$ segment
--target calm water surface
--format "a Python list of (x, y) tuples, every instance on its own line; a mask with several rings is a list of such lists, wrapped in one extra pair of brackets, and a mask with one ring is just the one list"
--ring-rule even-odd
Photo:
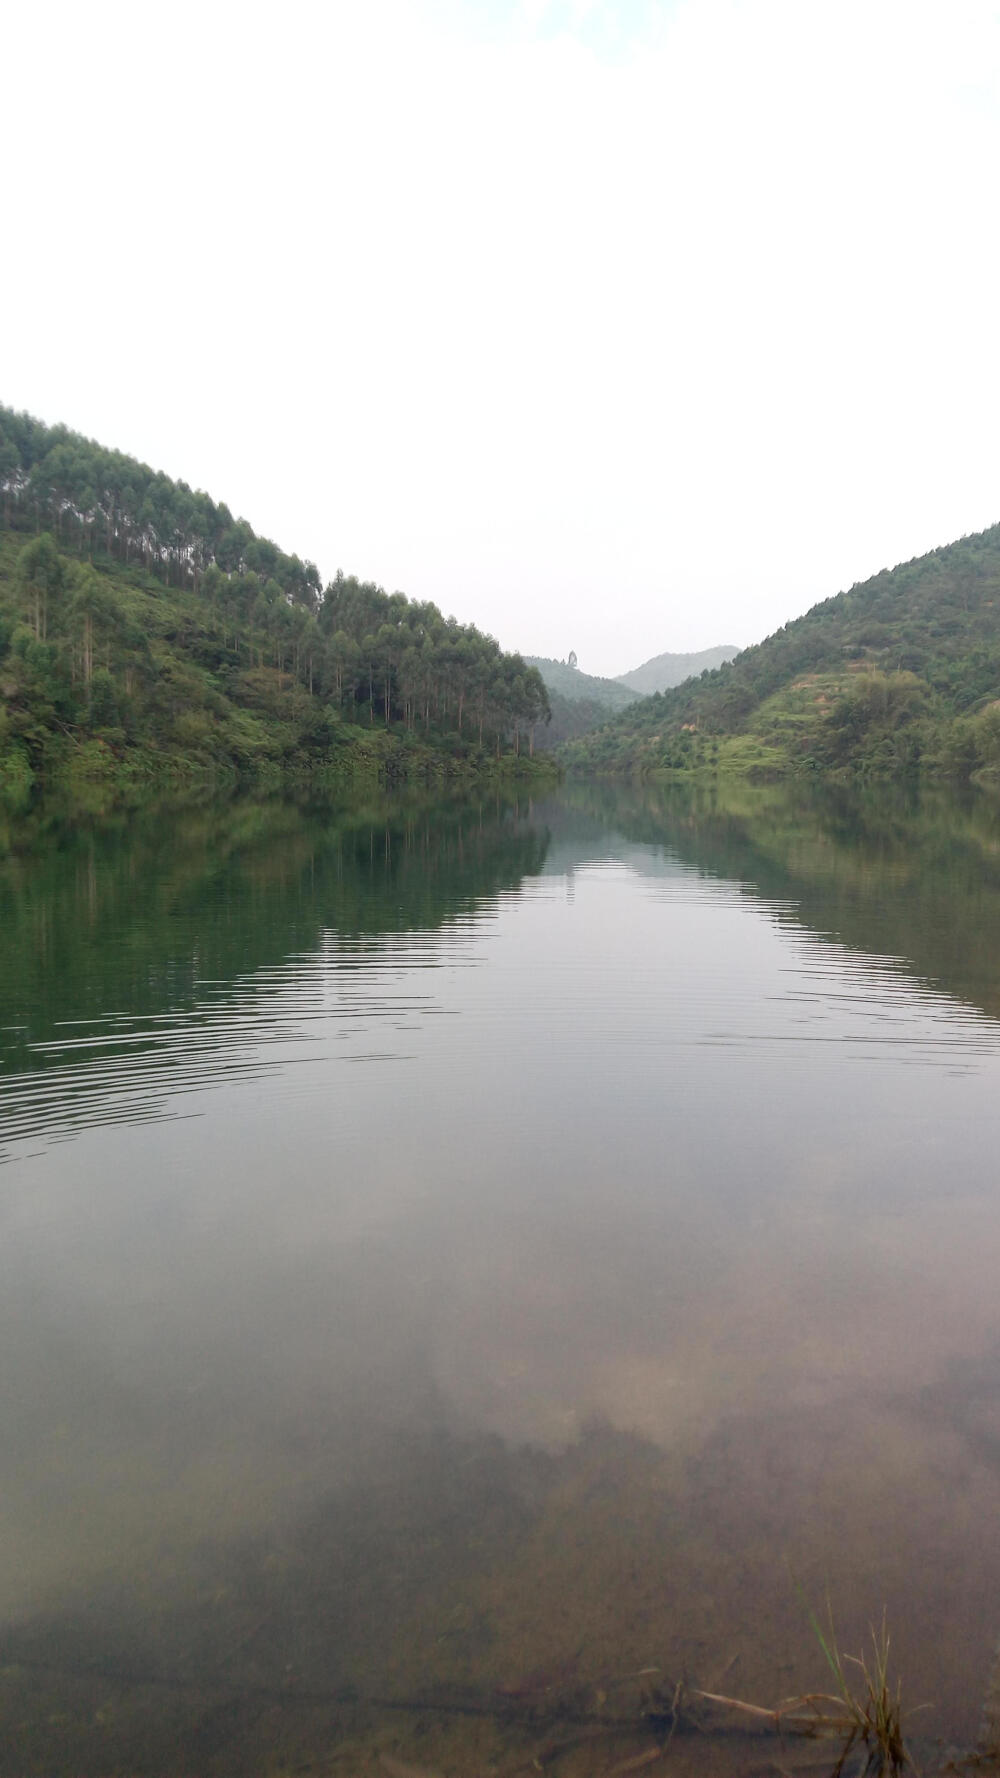
[[(569, 789), (545, 803), (353, 811), (240, 803), (7, 832), (0, 887), (0, 1772), (379, 1772), (378, 1752), (452, 1772), (513, 1771), (535, 1744), (510, 1716), (621, 1715), (678, 1678), (768, 1704), (825, 1680), (805, 1606), (831, 1604), (844, 1647), (857, 1650), (885, 1607), (908, 1697), (931, 1704), (920, 1733), (966, 1745), (974, 1739), (1000, 1622), (1000, 814), (989, 806), (812, 803), (749, 791), (737, 807), (665, 793)], [(561, 1772), (599, 1773), (633, 1749), (627, 1737), (558, 1754)]]

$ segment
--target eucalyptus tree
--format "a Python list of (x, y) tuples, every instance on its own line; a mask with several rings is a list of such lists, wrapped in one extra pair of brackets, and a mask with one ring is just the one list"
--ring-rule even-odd
[(15, 573), (16, 585), (33, 626), (36, 641), (45, 639), (47, 635), (50, 607), (60, 599), (66, 584), (67, 565), (50, 533), (43, 533), (24, 548), (18, 556)]
[(121, 625), (121, 610), (105, 579), (88, 566), (81, 566), (75, 570), (68, 594), (68, 611), (76, 633), (81, 673), (84, 686), (89, 688), (93, 676), (96, 643), (108, 642)]

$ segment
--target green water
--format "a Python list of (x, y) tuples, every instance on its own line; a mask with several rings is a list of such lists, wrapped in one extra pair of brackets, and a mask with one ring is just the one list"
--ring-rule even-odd
[[(832, 1605), (844, 1646), (855, 1651), (884, 1607), (923, 1743), (972, 1743), (1000, 1626), (1000, 813), (993, 804), (854, 802), (747, 791), (738, 805), (677, 793), (570, 787), (543, 803), (337, 808), (254, 803), (158, 810), (75, 824), (42, 814), (0, 836), (0, 1774), (380, 1772), (379, 1754), (447, 1772), (516, 1772), (533, 1759), (569, 1774), (603, 1773), (650, 1743), (641, 1715), (679, 1679), (766, 1705), (827, 1680), (803, 1601)], [(740, 1738), (677, 1736), (671, 1762), (745, 1770)], [(595, 1738), (559, 1750), (571, 1724)]]

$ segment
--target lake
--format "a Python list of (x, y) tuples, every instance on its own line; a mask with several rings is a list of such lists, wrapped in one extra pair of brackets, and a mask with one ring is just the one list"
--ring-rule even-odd
[[(571, 785), (541, 801), (327, 807), (236, 801), (71, 821), (44, 812), (0, 836), (0, 1773), (383, 1773), (395, 1761), (457, 1775), (550, 1767), (563, 1778), (607, 1772), (650, 1749), (644, 1710), (666, 1711), (679, 1683), (766, 1705), (830, 1683), (810, 1609), (856, 1654), (883, 1618), (926, 1756), (975, 1741), (1000, 1633), (1000, 815), (996, 804), (743, 790), (730, 803), (709, 793)], [(709, 1740), (678, 1732), (669, 1756), (678, 1771), (772, 1769), (720, 1716)]]

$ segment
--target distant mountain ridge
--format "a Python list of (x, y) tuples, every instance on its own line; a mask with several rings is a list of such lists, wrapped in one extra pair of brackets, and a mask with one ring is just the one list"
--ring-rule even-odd
[(613, 716), (619, 716), (651, 691), (667, 689), (735, 657), (736, 647), (721, 646), (694, 653), (665, 653), (646, 662), (622, 677), (606, 678), (585, 673), (578, 668), (574, 652), (566, 660), (529, 656), (523, 657), (527, 666), (536, 669), (545, 683), (552, 716), (544, 731), (540, 731), (538, 744), (547, 749), (589, 734)]
[(618, 682), (645, 696), (670, 689), (689, 678), (696, 677), (706, 670), (714, 670), (735, 657), (740, 651), (735, 645), (718, 645), (701, 651), (686, 653), (666, 652), (650, 659), (638, 667), (618, 677)]
[(623, 709), (642, 695), (640, 690), (629, 688), (622, 679), (600, 677), (584, 673), (572, 663), (548, 658), (524, 655), (525, 664), (538, 670), (549, 692), (574, 702), (592, 701), (613, 710)]
[(641, 695), (618, 681), (585, 674), (574, 665), (575, 655), (568, 662), (541, 657), (524, 657), (526, 665), (539, 673), (545, 685), (551, 713), (550, 721), (536, 733), (536, 747), (551, 749), (563, 742), (585, 735), (638, 700)]

